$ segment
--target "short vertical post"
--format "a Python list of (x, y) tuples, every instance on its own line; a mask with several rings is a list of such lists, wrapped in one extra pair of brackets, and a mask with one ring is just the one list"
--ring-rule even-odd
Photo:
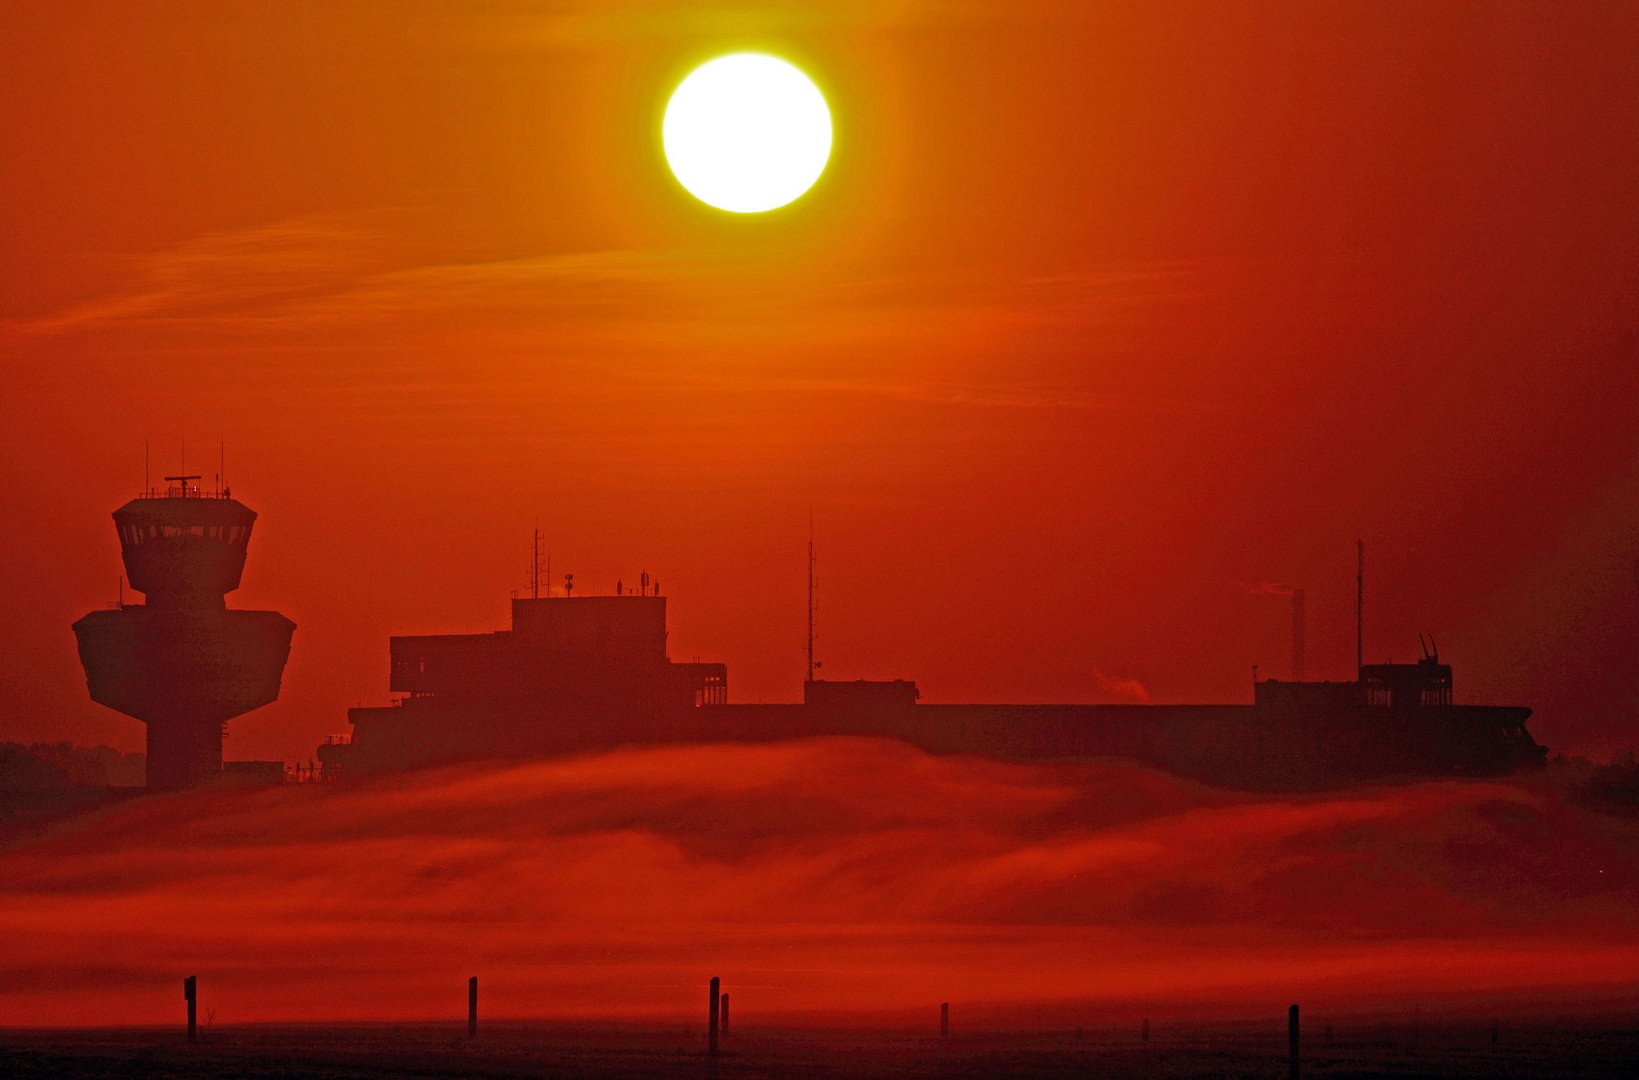
[(1299, 1005), (1294, 1004), (1289, 1007), (1289, 1072), (1290, 1080), (1299, 1080), (1300, 1068), (1299, 1048), (1300, 1044)]
[(475, 1038), (477, 1034), (478, 1016), (478, 979), (475, 975), (468, 979), (468, 1038)]
[(948, 1037), (949, 1033), (949, 1002), (943, 1002), (940, 1006), (940, 1037)]
[(730, 995), (726, 992), (721, 994), (720, 1001), (720, 1034), (724, 1039), (729, 1035), (730, 1017)]
[(720, 981), (718, 977), (714, 977), (710, 980), (709, 989), (708, 1053), (712, 1056), (716, 1056), (719, 1051), (720, 997)]
[(193, 1044), (197, 1043), (197, 976), (187, 976), (184, 981), (184, 993), (187, 1009), (187, 1029), (188, 1043)]

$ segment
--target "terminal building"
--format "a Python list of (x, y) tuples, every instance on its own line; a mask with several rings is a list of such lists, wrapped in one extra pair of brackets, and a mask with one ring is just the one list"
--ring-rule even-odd
[(513, 599), (510, 629), (480, 634), (404, 636), (390, 638), (389, 690), (404, 696), (391, 706), (349, 710), (353, 733), (346, 742), (332, 741), (318, 751), (327, 771), (355, 758), (363, 769), (429, 764), (455, 759), (510, 758), (622, 741), (664, 741), (700, 709), (727, 704), (727, 672), (724, 663), (672, 662), (666, 651), (666, 599), (645, 589), (641, 594)]
[(725, 664), (671, 661), (666, 650), (666, 599), (645, 585), (643, 591), (606, 596), (569, 595), (513, 600), (511, 629), (481, 634), (392, 637), (389, 646), (388, 689), (402, 696), (392, 705), (350, 710), (351, 733), (333, 737), (317, 751), (329, 778), (477, 760), (512, 760), (633, 745), (769, 741), (827, 734), (897, 738), (936, 753), (970, 753), (1015, 760), (1126, 758), (1224, 786), (1257, 789), (1300, 789), (1397, 776), (1497, 774), (1543, 762), (1546, 752), (1526, 731), (1529, 708), (1453, 704), (1451, 667), (1429, 654), (1417, 663), (1362, 665), (1354, 682), (1257, 681), (1251, 705), (998, 705), (924, 704), (914, 681), (805, 680), (801, 704), (731, 704)]

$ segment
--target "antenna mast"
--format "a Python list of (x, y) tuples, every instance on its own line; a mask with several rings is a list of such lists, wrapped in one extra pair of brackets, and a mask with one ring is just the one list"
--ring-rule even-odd
[(1294, 681), (1301, 682), (1306, 681), (1306, 597), (1304, 588), (1294, 588), (1292, 594), (1292, 649), (1291, 676)]
[(1357, 539), (1357, 682), (1363, 678), (1363, 625), (1364, 581), (1364, 557), (1363, 540)]
[(540, 599), (541, 563), (541, 549), (542, 533), (537, 527), (532, 534), (531, 587), (531, 599)]
[(816, 610), (816, 564), (813, 514), (811, 506), (810, 521), (810, 533), (807, 552), (807, 623), (806, 652), (807, 666), (805, 682), (813, 682), (816, 668), (814, 653)]

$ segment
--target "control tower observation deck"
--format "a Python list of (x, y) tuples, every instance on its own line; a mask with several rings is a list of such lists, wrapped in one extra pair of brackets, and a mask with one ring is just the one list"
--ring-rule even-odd
[(113, 513), (128, 581), (147, 601), (90, 613), (73, 624), (92, 699), (147, 723), (147, 777), (149, 790), (177, 790), (208, 782), (221, 773), (223, 729), (229, 719), (276, 700), (295, 624), (277, 612), (227, 610), (224, 595), (239, 587), (256, 513), (221, 490), (201, 490), (198, 476), (172, 476), (166, 489), (148, 489)]

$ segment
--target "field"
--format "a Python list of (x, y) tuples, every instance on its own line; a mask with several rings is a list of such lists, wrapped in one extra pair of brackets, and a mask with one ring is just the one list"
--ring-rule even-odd
[[(19, 1080), (35, 1077), (200, 1077), (207, 1076), (349, 1078), (388, 1077), (673, 1077), (732, 1080), (772, 1077), (990, 1078), (1123, 1077), (1196, 1078), (1285, 1077), (1288, 1073), (1285, 1034), (1277, 1025), (1157, 1025), (1147, 1046), (1134, 1029), (951, 1035), (949, 1039), (883, 1031), (758, 1031), (733, 1034), (715, 1061), (706, 1055), (702, 1029), (665, 1033), (607, 1026), (575, 1028), (514, 1022), (489, 1025), (471, 1042), (457, 1024), (322, 1026), (253, 1025), (210, 1032), (191, 1048), (175, 1029), (16, 1031), (0, 1033), (0, 1075)], [(1396, 1030), (1368, 1021), (1337, 1025), (1329, 1042), (1321, 1031), (1304, 1041), (1302, 1075), (1316, 1077), (1516, 1077), (1549, 1078), (1632, 1077), (1639, 1068), (1639, 1021), (1616, 1019), (1502, 1027), (1495, 1043), (1487, 1022)]]
[[(1639, 1076), (1639, 820), (1589, 807), (1546, 781), (1433, 781), (1291, 795), (1218, 791), (1119, 761), (1022, 764), (930, 755), (886, 740), (816, 739), (777, 745), (654, 748), (493, 767), (463, 767), (363, 783), (140, 797), (60, 820), (0, 848), (0, 1076), (709, 1076), (703, 1033), (708, 979), (733, 996), (735, 1029), (714, 1066), (720, 1077), (1286, 1076), (1286, 1007), (1300, 1003), (1307, 1076)], [(181, 1039), (185, 977), (197, 976), (200, 1045)], [(480, 1038), (464, 1040), (468, 977), (480, 979)], [(938, 1039), (938, 1004), (951, 1002), (951, 1039)]]

